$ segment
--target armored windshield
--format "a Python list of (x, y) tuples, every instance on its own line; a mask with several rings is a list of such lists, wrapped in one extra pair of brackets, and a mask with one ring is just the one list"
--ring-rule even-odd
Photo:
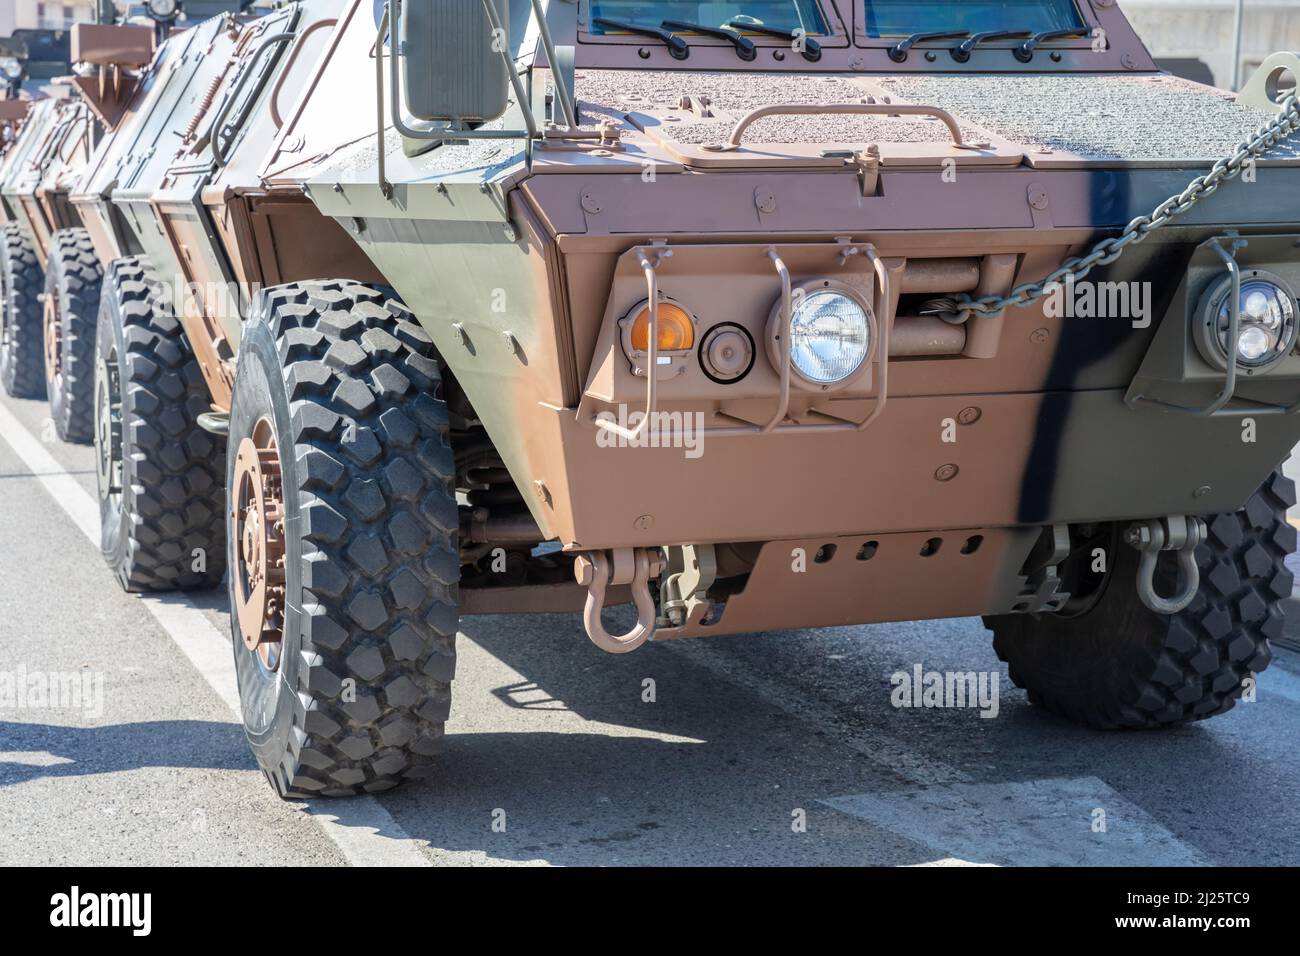
[[(686, 0), (591, 0), (590, 8), (593, 21), (600, 19), (643, 25), (659, 26), (665, 20), (694, 23), (714, 27), (728, 26), (743, 31), (746, 23), (784, 30), (799, 29), (809, 34), (825, 34), (830, 31), (817, 0), (738, 0), (734, 2), (690, 2)], [(596, 26), (595, 33), (619, 33), (618, 28)]]
[(967, 31), (972, 34), (993, 31), (1023, 31), (1034, 33), (1080, 28), (1085, 25), (1074, 0), (864, 0), (866, 35), (874, 37)]

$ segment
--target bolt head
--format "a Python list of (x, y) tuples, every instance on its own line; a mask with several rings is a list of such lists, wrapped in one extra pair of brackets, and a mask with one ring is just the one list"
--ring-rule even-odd
[(1126, 543), (1134, 547), (1142, 548), (1151, 544), (1152, 538), (1149, 527), (1144, 526), (1129, 528), (1125, 534)]

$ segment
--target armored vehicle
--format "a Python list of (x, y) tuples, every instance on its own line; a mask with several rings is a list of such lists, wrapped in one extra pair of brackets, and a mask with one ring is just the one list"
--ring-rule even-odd
[(3, 297), (3, 339), (0, 345), (0, 382), (9, 393), (20, 397), (49, 397), (52, 420), (61, 439), (90, 442), (94, 332), (102, 270), (94, 249), (69, 196), (97, 148), (106, 145), (104, 134), (122, 116), (117, 106), (137, 81), (134, 71), (147, 65), (152, 55), (152, 32), (147, 29), (79, 24), (73, 30), (71, 49), (82, 75), (59, 78), (55, 84), (81, 93), (37, 100), (0, 169), (0, 217), (5, 223), (0, 234), (0, 293)]
[(579, 610), (591, 641), (618, 654), (655, 639), (982, 614), (1014, 679), (1039, 705), (1096, 728), (1164, 727), (1225, 712), (1267, 664), (1290, 584), (1292, 486), (1276, 470), (1300, 435), (1297, 330), (1300, 111), (1283, 84), (1300, 57), (1269, 60), (1240, 97), (1160, 73), (1113, 0), (1027, 0), (1014, 6), (891, 0), (742, 0), (712, 4), (621, 0), (307, 0), (248, 23), (221, 17), (167, 40), (134, 119), (78, 196), (105, 266), (96, 350), (95, 423), (105, 558), (128, 590), (215, 585), (228, 569), (233, 645), (247, 737), (270, 783), (285, 797), (373, 792), (430, 772), (448, 714), (460, 615)]

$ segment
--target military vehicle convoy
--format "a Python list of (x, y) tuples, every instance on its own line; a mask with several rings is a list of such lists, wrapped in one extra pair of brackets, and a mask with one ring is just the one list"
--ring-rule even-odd
[(0, 293), (3, 297), (3, 336), (0, 340), (0, 383), (14, 396), (36, 398), (48, 396), (57, 433), (64, 440), (90, 442), (94, 332), (103, 269), (68, 195), (104, 136), (122, 116), (113, 107), (138, 79), (137, 72), (151, 61), (153, 35), (148, 29), (80, 24), (74, 32), (71, 55), (86, 69), (99, 71), (101, 75), (59, 78), (59, 84), (79, 88), (83, 96), (45, 97), (28, 102), (29, 111), (0, 168)]
[(106, 562), (129, 591), (226, 585), (246, 735), (270, 783), (285, 798), (370, 792), (430, 774), (448, 715), (460, 615), (580, 610), (588, 637), (615, 654), (661, 639), (981, 614), (1014, 680), (1041, 706), (1097, 729), (1166, 727), (1226, 712), (1268, 661), (1293, 580), (1282, 562), (1297, 541), (1284, 513), (1295, 491), (1276, 469), (1300, 436), (1299, 284), (1300, 109), (1286, 86), (1300, 55), (1270, 57), (1239, 97), (1161, 73), (1113, 0), (1033, 0), (1012, 6), (888, 0), (744, 0), (710, 4), (623, 0), (303, 0), (260, 18), (221, 16), (170, 36), (122, 101), (122, 115), (67, 195), (102, 269), (91, 403)]

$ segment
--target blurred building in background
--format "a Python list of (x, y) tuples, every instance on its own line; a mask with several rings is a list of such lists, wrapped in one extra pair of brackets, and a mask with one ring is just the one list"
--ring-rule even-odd
[(77, 21), (94, 21), (97, 7), (97, 0), (0, 0), (0, 36), (9, 36), (17, 29), (65, 30)]
[[(1162, 67), (1182, 76), (1228, 89), (1234, 88), (1234, 22), (1238, 0), (1119, 0), (1119, 5)], [(1243, 0), (1240, 82), (1244, 82), (1267, 55), (1278, 50), (1300, 51), (1300, 0)]]

